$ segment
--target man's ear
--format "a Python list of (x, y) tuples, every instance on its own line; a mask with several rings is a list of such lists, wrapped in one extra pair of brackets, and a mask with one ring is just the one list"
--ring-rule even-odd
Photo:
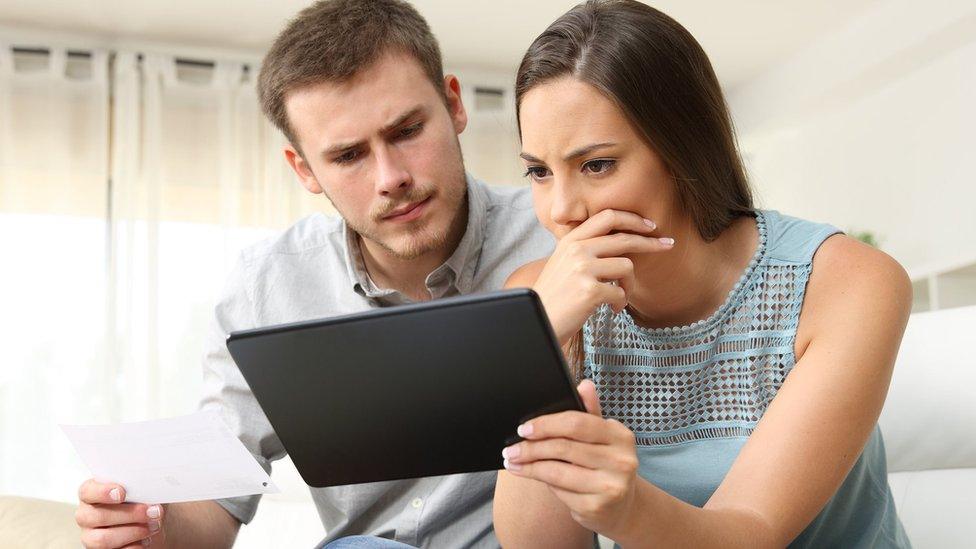
[(298, 177), (303, 187), (313, 194), (322, 194), (323, 190), (307, 162), (298, 150), (289, 143), (282, 148), (287, 161)]
[(454, 127), (457, 134), (461, 134), (465, 128), (468, 120), (466, 111), (462, 102), (460, 84), (458, 79), (455, 75), (449, 74), (444, 77), (444, 91), (448, 110), (453, 122)]

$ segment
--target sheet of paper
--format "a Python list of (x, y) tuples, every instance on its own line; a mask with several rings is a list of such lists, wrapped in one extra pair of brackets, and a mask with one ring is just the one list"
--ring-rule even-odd
[(265, 471), (224, 423), (216, 410), (205, 410), (190, 415), (158, 420), (110, 425), (82, 426), (60, 425), (97, 481), (118, 483), (126, 489), (126, 501), (154, 504), (215, 499), (279, 491)]

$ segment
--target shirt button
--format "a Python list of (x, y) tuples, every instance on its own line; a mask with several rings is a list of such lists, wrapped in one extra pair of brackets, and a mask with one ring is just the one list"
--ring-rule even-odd
[(413, 508), (420, 508), (423, 504), (423, 500), (420, 498), (416, 498), (412, 500), (411, 504)]

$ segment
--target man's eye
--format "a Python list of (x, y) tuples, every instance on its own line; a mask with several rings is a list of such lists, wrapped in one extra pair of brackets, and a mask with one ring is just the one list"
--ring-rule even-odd
[(529, 177), (534, 180), (537, 180), (545, 177), (548, 175), (548, 171), (545, 167), (539, 166), (529, 166), (523, 177)]
[(586, 162), (583, 166), (584, 171), (591, 174), (601, 174), (606, 172), (613, 168), (615, 164), (615, 161), (611, 159), (597, 159)]
[(339, 156), (334, 158), (334, 162), (338, 164), (345, 164), (350, 163), (356, 160), (359, 156), (359, 151), (355, 150), (351, 150), (346, 152)]
[(422, 124), (418, 123), (413, 125), (402, 128), (400, 132), (400, 137), (410, 137), (418, 133), (422, 129)]

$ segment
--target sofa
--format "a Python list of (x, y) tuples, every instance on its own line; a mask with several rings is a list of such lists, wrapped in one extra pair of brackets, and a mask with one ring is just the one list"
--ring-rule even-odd
[(913, 314), (903, 340), (886, 403), (879, 421), (886, 446), (890, 484), (899, 515), (913, 545), (918, 548), (976, 548), (976, 379), (976, 355), (966, 344), (976, 333), (976, 306)]
[[(964, 344), (976, 331), (976, 306), (915, 314), (911, 317), (898, 358), (886, 405), (880, 419), (888, 457), (889, 481), (899, 515), (914, 546), (919, 549), (976, 548), (976, 402), (976, 357)], [(322, 527), (305, 485), (288, 460), (276, 464), (273, 477), (283, 493), (265, 496), (255, 520), (241, 530), (236, 547), (313, 547), (323, 536)], [(79, 532), (73, 521), (74, 504), (10, 496), (0, 496), (0, 549), (39, 547), (77, 547)]]

